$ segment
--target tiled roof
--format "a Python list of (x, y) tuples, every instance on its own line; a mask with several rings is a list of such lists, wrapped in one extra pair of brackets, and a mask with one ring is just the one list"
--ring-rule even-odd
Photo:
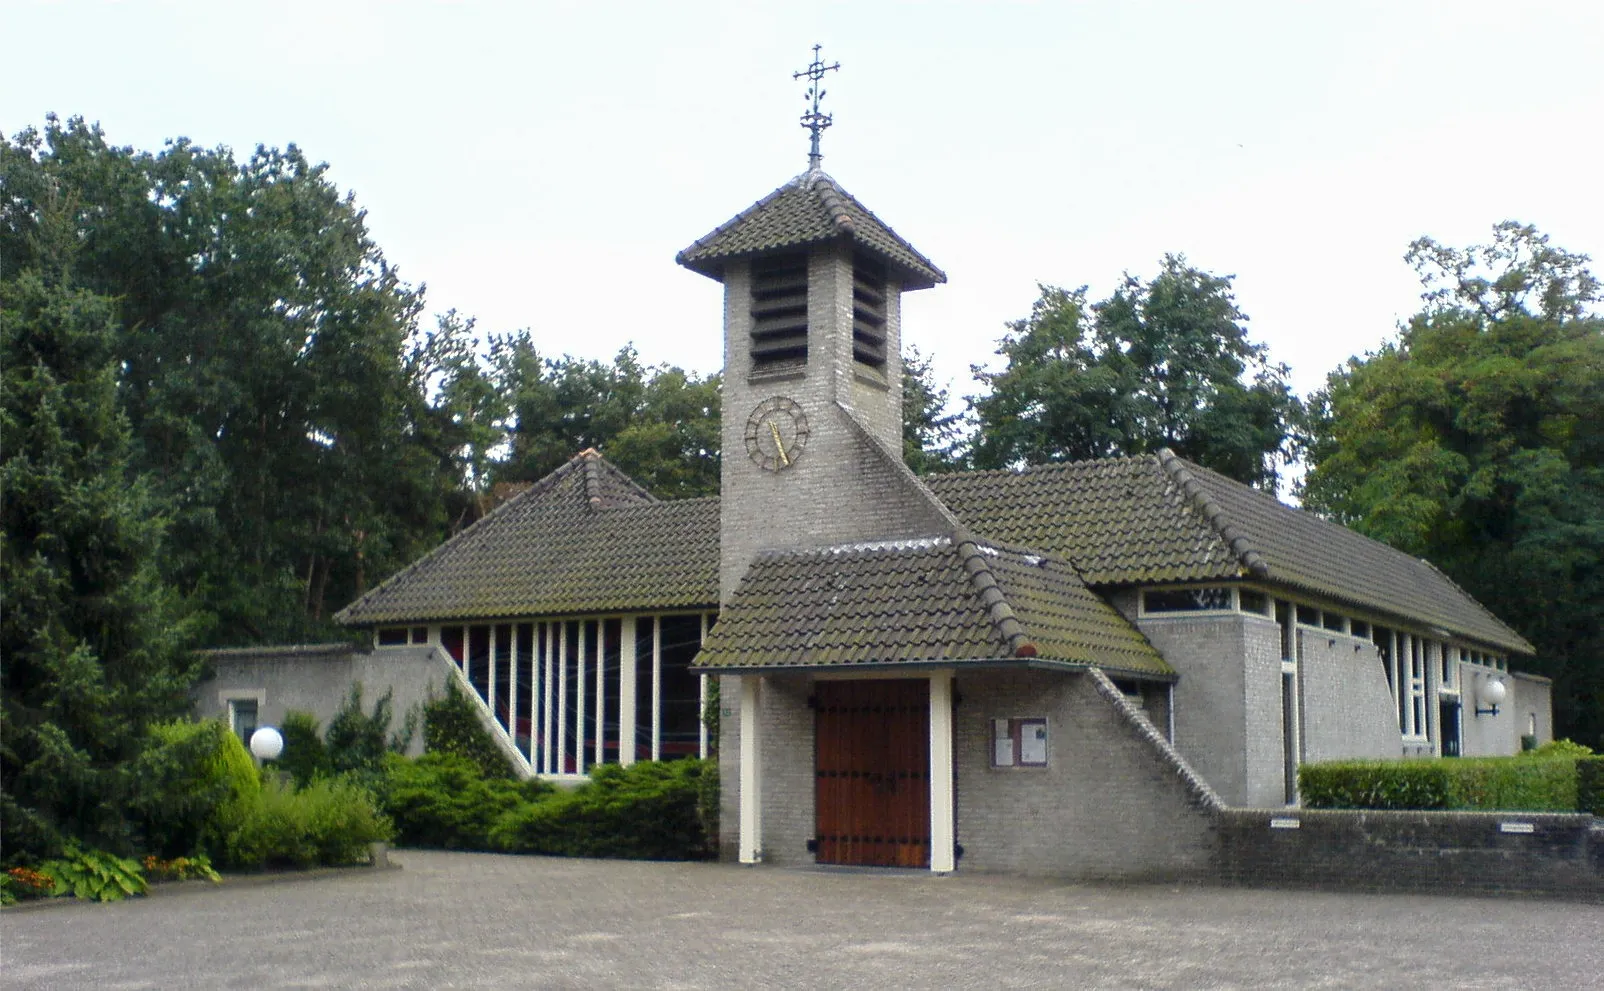
[(344, 609), (336, 618), (342, 623), (361, 626), (389, 622), (483, 618), (711, 606), (718, 601), (718, 500), (710, 498), (660, 502), (593, 451), (586, 451)]
[(905, 289), (925, 288), (946, 281), (945, 274), (821, 170), (812, 170), (801, 174), (679, 253), (676, 260), (687, 268), (721, 280), (725, 261), (784, 248), (798, 248), (844, 237), (884, 259), (902, 272)]
[(1161, 580), (1180, 581), (1238, 577), (1243, 569), (1240, 561), (1153, 458), (1118, 458), (1039, 466), (1020, 471), (985, 471), (926, 476), (924, 482), (963, 522), (985, 538), (1038, 549), (1072, 560), (1083, 577), (1093, 585)]
[[(1029, 548), (1050, 558), (1045, 571), (1008, 572), (1010, 557), (998, 557), (993, 573), (1015, 598), (1067, 561), (1092, 588), (1154, 583), (1259, 579), (1398, 619), (1429, 625), (1506, 650), (1530, 654), (1532, 646), (1429, 564), (1166, 453), (1157, 455), (1050, 465), (1019, 471), (972, 472), (924, 477), (923, 482), (966, 529), (999, 546)], [(336, 618), (349, 625), (712, 606), (718, 602), (718, 499), (658, 502), (593, 451), (587, 451), (351, 605)]]
[(870, 543), (760, 555), (747, 572), (703, 646), (697, 665), (712, 670), (756, 670), (908, 664), (1051, 663), (1101, 667), (1112, 671), (1166, 677), (1174, 673), (1135, 628), (1087, 587), (1067, 564), (1051, 558), (975, 541), (961, 534), (917, 540)]
[(1512, 651), (1531, 654), (1534, 648), (1428, 561), (1416, 558), (1315, 515), (1290, 508), (1268, 494), (1250, 488), (1211, 471), (1182, 462), (1205, 494), (1245, 536), (1247, 542), (1266, 560), (1269, 579), (1343, 601), (1350, 601), (1395, 615), (1411, 617)]
[(969, 472), (927, 477), (924, 482), (956, 515), (983, 537), (1042, 550), (1069, 559), (1092, 586), (1239, 579), (1263, 579), (1394, 617), (1435, 625), (1454, 633), (1512, 651), (1530, 653), (1533, 647), (1430, 564), (1165, 452), (1158, 455), (1057, 464), (1014, 471)]

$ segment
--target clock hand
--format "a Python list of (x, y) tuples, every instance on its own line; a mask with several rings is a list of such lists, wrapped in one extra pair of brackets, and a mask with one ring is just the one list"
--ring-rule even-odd
[(774, 420), (770, 420), (768, 423), (774, 442), (777, 454), (783, 466), (789, 466), (790, 461), (785, 451), (779, 428)]

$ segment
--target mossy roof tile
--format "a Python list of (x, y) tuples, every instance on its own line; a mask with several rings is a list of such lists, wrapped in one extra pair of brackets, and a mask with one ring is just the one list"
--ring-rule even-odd
[(900, 271), (905, 289), (921, 288), (947, 281), (943, 272), (821, 170), (815, 168), (796, 177), (679, 253), (676, 261), (693, 270), (722, 281), (725, 261), (788, 248), (799, 248), (844, 238), (881, 257)]
[[(704, 645), (697, 664), (700, 668), (732, 670), (811, 668), (829, 666), (996, 662), (1021, 663), (1023, 658), (1161, 677), (1174, 674), (1136, 629), (1085, 585), (1067, 563), (1031, 553), (965, 541), (961, 535), (918, 541), (899, 541), (760, 555), (745, 575)], [(978, 553), (1022, 634), (1011, 638), (964, 558)], [(1033, 650), (1020, 652), (1020, 637)]]

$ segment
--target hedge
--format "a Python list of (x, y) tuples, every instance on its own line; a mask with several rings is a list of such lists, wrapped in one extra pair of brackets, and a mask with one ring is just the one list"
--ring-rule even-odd
[(1311, 808), (1426, 810), (1438, 809), (1573, 812), (1579, 808), (1579, 760), (1572, 757), (1522, 757), (1348, 761), (1307, 764), (1299, 768), (1299, 786), (1304, 806)]
[(453, 753), (428, 753), (411, 760), (392, 753), (387, 760), (385, 777), (379, 791), (383, 808), (395, 824), (397, 842), (401, 845), (448, 849), (491, 850), (498, 848), (490, 841), (490, 829), (503, 814), (555, 791), (555, 786), (534, 780), (518, 782), (502, 777), (486, 778), (478, 764), (467, 757)]
[(1590, 756), (1577, 759), (1576, 763), (1577, 775), (1577, 806), (1579, 810), (1589, 812), (1596, 816), (1604, 817), (1604, 756)]
[(666, 762), (639, 762), (631, 766), (601, 765), (592, 768), (589, 781), (570, 791), (558, 791), (536, 802), (523, 804), (505, 813), (491, 830), (491, 841), (508, 852), (629, 859), (676, 860), (707, 859), (713, 851), (717, 829), (711, 834), (702, 809), (707, 777), (718, 773), (712, 761), (682, 760)]

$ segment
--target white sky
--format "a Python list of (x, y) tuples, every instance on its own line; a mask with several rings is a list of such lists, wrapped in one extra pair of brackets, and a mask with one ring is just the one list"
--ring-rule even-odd
[(374, 238), (409, 281), (427, 283), (431, 309), (477, 315), (481, 332), (530, 328), (544, 352), (606, 358), (633, 340), (646, 360), (710, 372), (720, 360), (720, 287), (673, 264), (673, 254), (806, 167), (802, 84), (791, 80), (818, 40), (844, 68), (827, 79), (825, 169), (949, 274), (950, 283), (906, 298), (905, 339), (931, 354), (958, 396), (973, 391), (968, 366), (989, 360), (1006, 321), (1028, 314), (1038, 280), (1108, 293), (1124, 270), (1149, 277), (1166, 251), (1216, 273), (1232, 273), (1250, 328), (1307, 393), (1347, 356), (1376, 348), (1417, 305), (1419, 289), (1401, 254), (1422, 233), (1457, 247), (1487, 240), (1497, 220), (1528, 221), (1604, 268), (1604, 4), (1594, 2), (1088, 3), (691, 2), (623, 3), (0, 3), (6, 67), (0, 77), (0, 126), (9, 136), (52, 111), (100, 121), (112, 142), (151, 150), (177, 134), (245, 156), (257, 144), (298, 144), (367, 209)]

